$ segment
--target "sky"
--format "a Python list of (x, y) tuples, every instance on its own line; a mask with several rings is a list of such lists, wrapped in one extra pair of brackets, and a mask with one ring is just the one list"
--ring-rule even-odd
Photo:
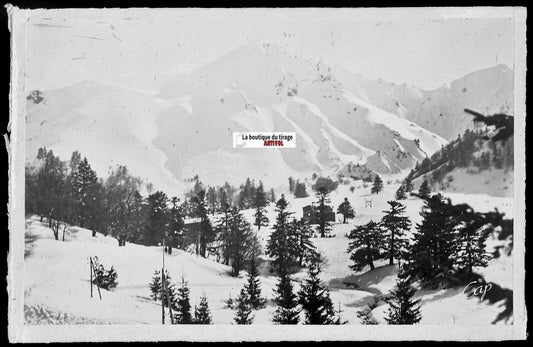
[(276, 44), (305, 57), (324, 61), (372, 79), (382, 79), (399, 84), (405, 83), (424, 89), (434, 89), (474, 71), (503, 63), (512, 68), (514, 59), (514, 24), (511, 12), (500, 10), (493, 12), (460, 9), (445, 13), (428, 10), (389, 10), (355, 9), (349, 10), (257, 9), (237, 10), (196, 9), (152, 10), (133, 9), (129, 10), (35, 10), (27, 11), (26, 40), (27, 89), (56, 89), (89, 79), (105, 84), (155, 94), (163, 84), (180, 73), (197, 68), (239, 46), (251, 43), (265, 43)]

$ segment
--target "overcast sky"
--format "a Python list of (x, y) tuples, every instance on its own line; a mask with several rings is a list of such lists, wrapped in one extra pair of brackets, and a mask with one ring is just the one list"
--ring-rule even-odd
[[(459, 10), (444, 15), (426, 10), (422, 12), (395, 10), (384, 12), (353, 10), (318, 10), (314, 11), (292, 10), (189, 10), (160, 10), (148, 12), (144, 10), (101, 11), (39, 10), (28, 12), (27, 31), (27, 83), (29, 89), (56, 89), (88, 78), (102, 83), (155, 93), (162, 84), (177, 73), (193, 69), (213, 60), (237, 46), (252, 42), (277, 44), (306, 57), (321, 59), (374, 79), (380, 78), (397, 83), (406, 83), (426, 89), (433, 89), (473, 71), (503, 63), (513, 68), (514, 52), (514, 38), (513, 21), (509, 12), (499, 10), (496, 14), (497, 18), (487, 18), (486, 13)], [(471, 19), (457, 19), (458, 14), (472, 14)]]

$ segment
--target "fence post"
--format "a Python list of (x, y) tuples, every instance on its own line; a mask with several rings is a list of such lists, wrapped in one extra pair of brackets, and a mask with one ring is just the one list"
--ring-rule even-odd
[(92, 281), (93, 283), (92, 272), (92, 255), (90, 258), (90, 264), (89, 262), (90, 268), (90, 289), (91, 299), (93, 296), (93, 285)]
[(164, 272), (164, 267), (162, 267), (161, 275), (162, 283), (161, 303), (162, 313), (162, 323), (164, 326), (165, 322), (165, 318), (164, 301), (164, 293), (165, 295), (164, 288), (165, 279)]
[(102, 300), (100, 288), (98, 282), (97, 273), (96, 275), (96, 270), (92, 261), (92, 260), (91, 258), (91, 262), (92, 270), (93, 270), (96, 282), (96, 285), (97, 287), (100, 300)]

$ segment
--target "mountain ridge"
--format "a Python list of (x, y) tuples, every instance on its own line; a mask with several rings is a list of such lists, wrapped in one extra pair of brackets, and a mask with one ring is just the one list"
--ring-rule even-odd
[[(415, 119), (418, 113), (408, 107), (416, 102), (424, 91), (408, 86), (403, 87), (410, 93), (403, 111), (397, 106), (396, 112), (380, 100), (385, 100), (382, 93), (372, 93), (371, 83), (362, 85), (353, 76), (339, 72), (321, 60), (306, 59), (274, 45), (256, 44), (236, 48), (202, 67), (180, 75), (164, 86), (157, 95), (149, 95), (87, 81), (57, 90), (43, 92), (45, 100), (37, 105), (28, 100), (28, 156), (34, 155), (39, 147), (46, 146), (56, 150), (66, 160), (72, 151), (79, 150), (95, 165), (98, 172), (103, 174), (111, 165), (126, 164), (136, 174), (169, 191), (181, 190), (183, 179), (198, 174), (207, 184), (222, 184), (226, 181), (242, 182), (247, 177), (252, 177), (274, 187), (285, 186), (287, 177), (309, 177), (313, 173), (332, 177), (348, 165), (366, 165), (370, 170), (387, 175), (403, 174), (447, 143), (446, 139), (420, 126)], [(294, 131), (297, 135), (298, 149), (232, 149), (232, 131)]]

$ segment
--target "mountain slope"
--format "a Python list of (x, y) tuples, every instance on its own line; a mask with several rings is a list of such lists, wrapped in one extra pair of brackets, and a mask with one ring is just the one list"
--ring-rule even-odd
[(362, 75), (350, 73), (340, 67), (335, 67), (336, 74), (351, 92), (378, 107), (412, 121), (450, 141), (454, 139), (468, 128), (472, 129), (471, 117), (464, 114), (463, 109), (468, 108), (486, 114), (500, 113), (513, 113), (514, 77), (513, 71), (503, 63), (495, 66), (473, 72), (469, 74), (435, 90), (424, 90), (408, 85), (398, 85), (381, 80), (366, 80)]
[(170, 106), (168, 101), (138, 93), (109, 87), (90, 81), (86, 81), (62, 89), (43, 92), (44, 100), (37, 104), (27, 101), (27, 132), (26, 147), (27, 159), (35, 158), (38, 148), (45, 146), (51, 149), (64, 160), (69, 160), (72, 152), (77, 150), (87, 157), (92, 166), (101, 177), (106, 175), (110, 167), (117, 165), (126, 165), (136, 175), (149, 182), (153, 182), (163, 189), (171, 192), (181, 185), (180, 181), (164, 167), (168, 155), (152, 144), (159, 131), (157, 120), (160, 114)]
[[(465, 106), (484, 111), (486, 107), (506, 106), (508, 84), (509, 71), (504, 65), (477, 72), (436, 91), (423, 91), (406, 85), (398, 86), (382, 81), (370, 81), (341, 69), (330, 67), (322, 61), (312, 61), (273, 45), (264, 44), (239, 47), (199, 69), (173, 77), (156, 97), (109, 87), (86, 81), (63, 89), (43, 92), (44, 101), (37, 104), (28, 99), (28, 158), (36, 154), (38, 147), (48, 146), (67, 160), (76, 148), (86, 155), (99, 174), (103, 176), (111, 165), (125, 164), (136, 174), (171, 194), (177, 194), (183, 189), (182, 180), (198, 174), (205, 184), (215, 185), (230, 182), (243, 182), (247, 176), (262, 181), (269, 187), (284, 187), (288, 176), (303, 178), (315, 173), (334, 176), (350, 165), (360, 165), (379, 174), (403, 174), (456, 137), (455, 132), (469, 126), (472, 118), (461, 111)], [(252, 149), (232, 148), (232, 133), (242, 131), (291, 131), (296, 133), (297, 149)]]
[[(276, 167), (287, 166), (287, 172), (295, 171), (305, 175), (317, 171), (334, 173), (349, 162), (369, 165), (371, 169), (381, 173), (398, 173), (413, 166), (415, 162), (434, 152), (447, 141), (413, 124), (409, 124), (396, 115), (382, 111), (350, 95), (343, 85), (331, 75), (331, 68), (320, 62), (316, 62), (293, 55), (281, 48), (266, 44), (240, 47), (199, 70), (175, 78), (173, 82), (164, 87), (158, 96), (171, 100), (187, 98), (194, 131), (201, 139), (210, 139), (209, 143), (193, 144), (187, 147), (188, 152), (172, 159), (168, 166), (176, 169), (190, 166), (189, 159), (211, 152), (205, 158), (222, 155), (230, 158), (248, 155), (247, 150), (230, 148), (229, 133), (233, 131), (293, 131), (297, 133), (298, 148), (294, 150), (253, 151), (253, 157), (260, 156), (265, 162), (265, 167)], [(181, 142), (180, 149), (193, 140), (186, 136)], [(209, 172), (198, 172), (201, 177), (212, 176)], [(284, 162), (278, 162), (278, 153), (272, 153), (278, 151)]]

